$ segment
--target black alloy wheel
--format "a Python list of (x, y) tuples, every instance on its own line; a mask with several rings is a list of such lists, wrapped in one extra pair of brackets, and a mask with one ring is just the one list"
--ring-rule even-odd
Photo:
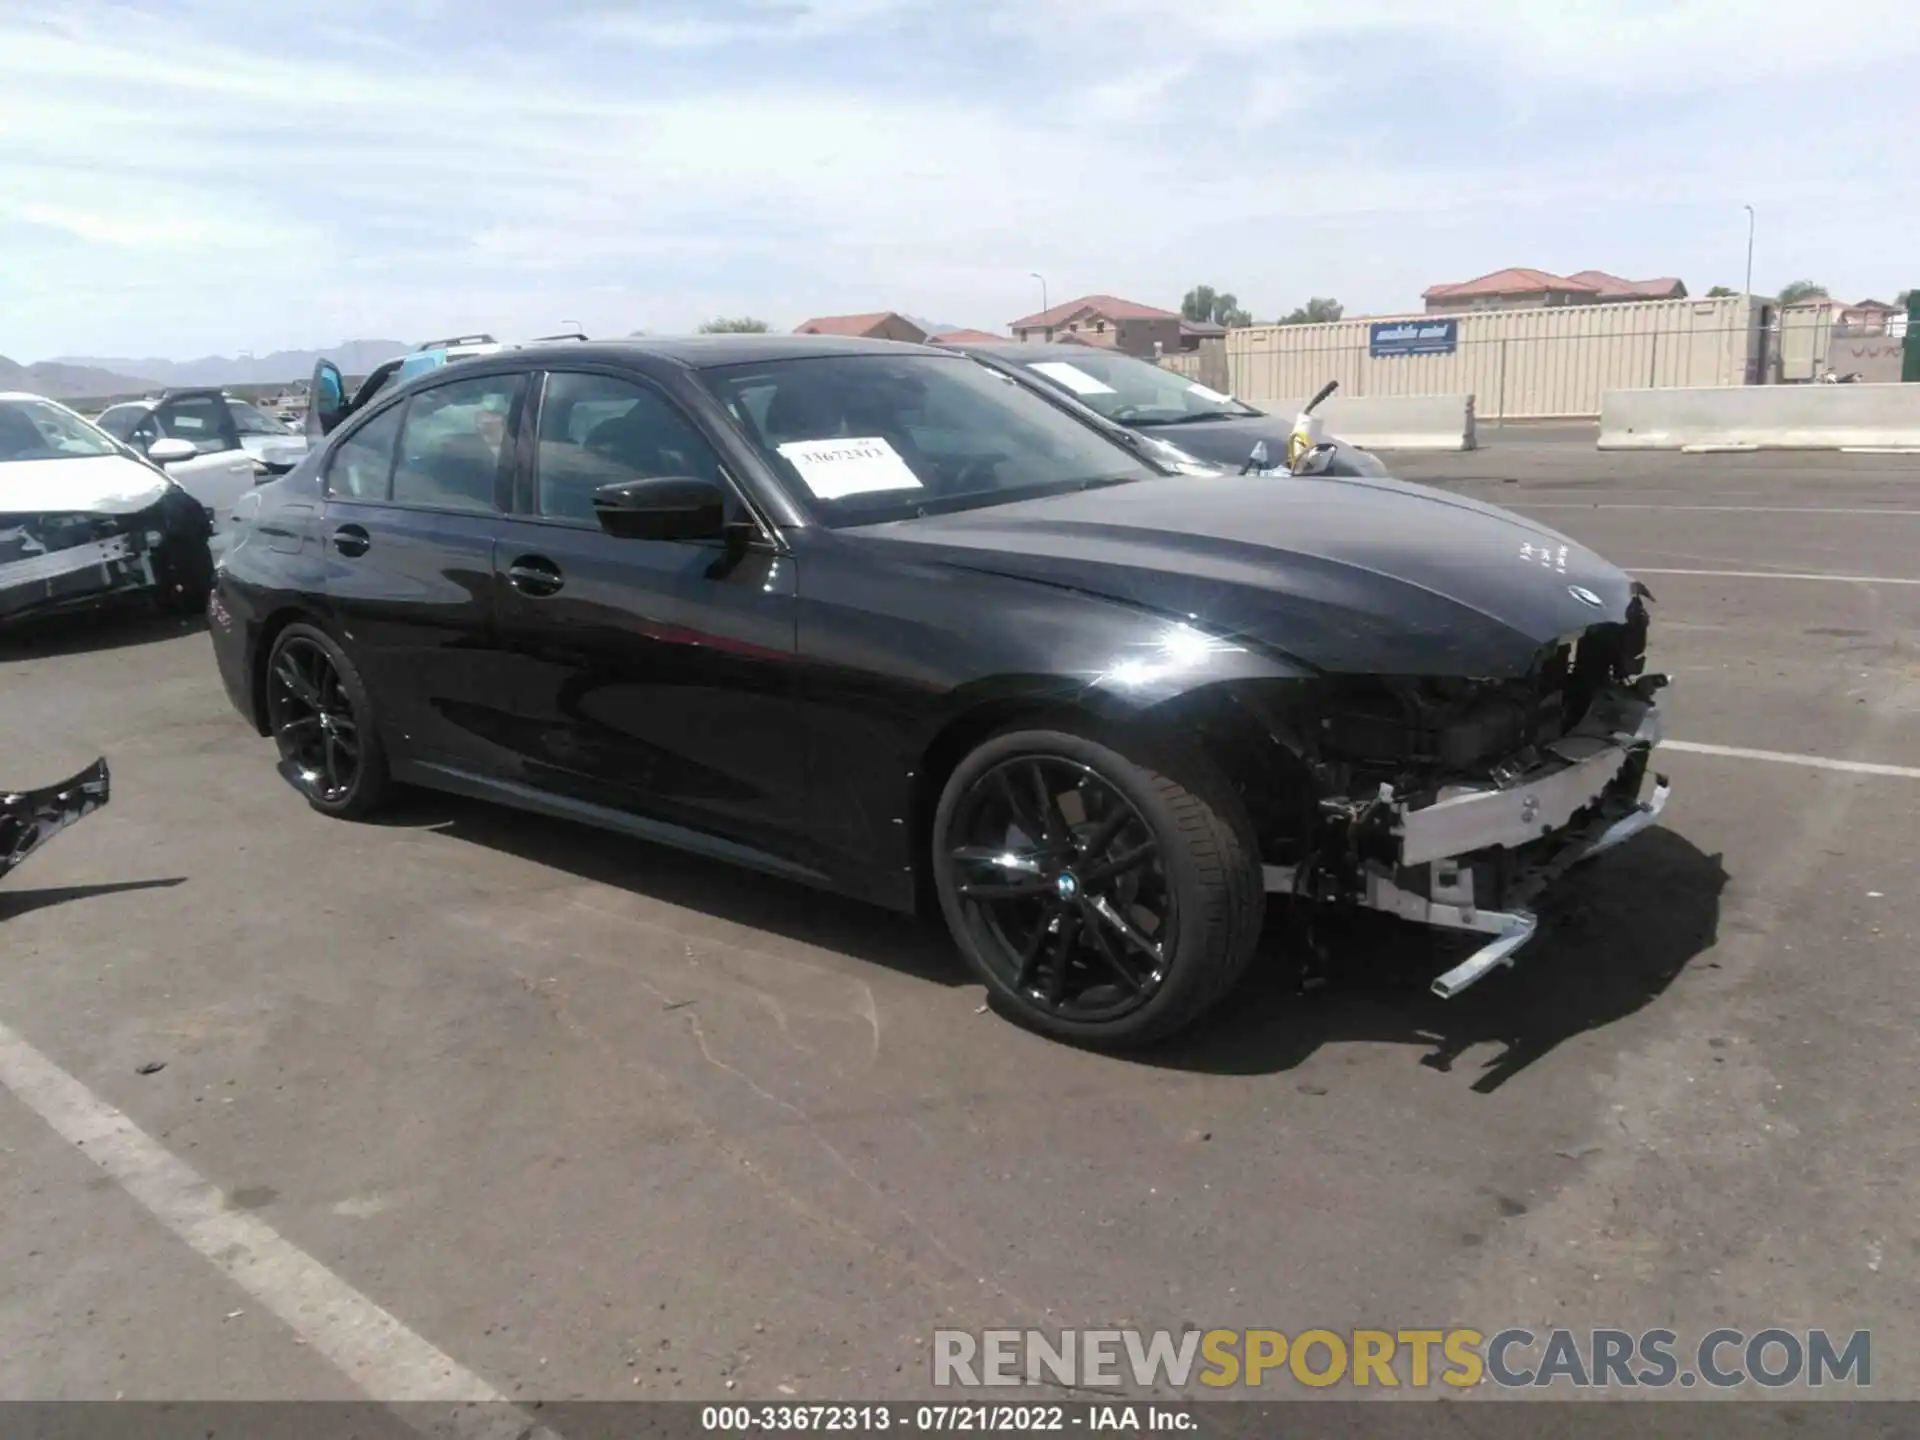
[(935, 820), (934, 859), (943, 908), (958, 942), (993, 994), (1033, 1027), (1064, 1038), (1119, 1044), (1158, 1038), (1189, 1022), (1221, 996), (1243, 970), (1257, 936), (1264, 899), (1257, 858), (1230, 804), (1201, 798), (1223, 793), (1209, 767), (1195, 762), (1186, 784), (1078, 734), (1031, 732), (998, 737), (964, 760), (949, 783)]
[(349, 659), (323, 631), (298, 623), (281, 632), (270, 653), (265, 680), (269, 728), (279, 750), (281, 773), (322, 813), (355, 818), (372, 811), (384, 794), (385, 764), (363, 686)]

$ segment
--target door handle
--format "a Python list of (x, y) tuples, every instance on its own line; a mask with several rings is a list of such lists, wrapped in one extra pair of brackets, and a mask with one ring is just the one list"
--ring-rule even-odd
[(562, 574), (554, 563), (542, 556), (522, 556), (515, 560), (506, 571), (509, 583), (522, 594), (532, 597), (550, 596), (563, 588), (564, 582)]
[(371, 541), (368, 532), (361, 526), (354, 524), (346, 524), (337, 529), (332, 538), (332, 543), (339, 553), (351, 557), (357, 557), (365, 554), (369, 550)]

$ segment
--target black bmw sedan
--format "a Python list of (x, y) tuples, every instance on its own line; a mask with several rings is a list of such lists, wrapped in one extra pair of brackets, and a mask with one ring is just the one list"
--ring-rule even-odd
[(434, 787), (591, 823), (902, 909), (936, 901), (963, 955), (1004, 1011), (1047, 1034), (1097, 1043), (1143, 1042), (1183, 1027), (1224, 996), (1254, 955), (1269, 894), (1312, 915), (1359, 906), (1476, 935), (1480, 947), (1433, 984), (1450, 995), (1508, 960), (1533, 932), (1532, 897), (1572, 866), (1653, 822), (1667, 786), (1640, 797), (1659, 727), (1658, 676), (1643, 674), (1648, 596), (1631, 578), (1564, 537), (1488, 505), (1394, 481), (1179, 476), (1024, 385), (951, 351), (831, 337), (719, 336), (523, 348), (449, 367), (352, 414), (291, 475), (257, 489), (238, 517), (209, 606), (215, 658), (234, 704), (277, 748), (281, 773), (318, 810), (347, 819), (371, 814), (398, 782)]

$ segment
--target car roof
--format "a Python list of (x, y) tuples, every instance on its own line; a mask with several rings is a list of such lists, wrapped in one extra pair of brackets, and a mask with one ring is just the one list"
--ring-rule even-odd
[(68, 409), (60, 402), (50, 397), (31, 392), (19, 391), (5, 391), (0, 393), (0, 401), (39, 401), (55, 404)]
[(578, 363), (584, 361), (617, 361), (656, 356), (695, 369), (812, 357), (872, 355), (918, 355), (947, 358), (953, 352), (937, 347), (874, 339), (810, 335), (749, 334), (745, 333), (670, 337), (647, 337), (627, 340), (529, 344), (509, 352), (513, 360), (540, 363)]

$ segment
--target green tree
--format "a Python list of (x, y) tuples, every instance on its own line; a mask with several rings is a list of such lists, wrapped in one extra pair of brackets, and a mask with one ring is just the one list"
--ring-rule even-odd
[(1707, 293), (1707, 298), (1723, 298), (1735, 296), (1739, 293), (1731, 287), (1720, 285), (1715, 285)]
[(1214, 323), (1229, 328), (1241, 328), (1253, 323), (1251, 314), (1239, 306), (1236, 296), (1230, 293), (1216, 291), (1212, 286), (1200, 285), (1189, 290), (1182, 301), (1181, 312), (1183, 318), (1192, 323)]
[(1902, 309), (1906, 309), (1909, 305), (1914, 294), (1914, 290), (1910, 288), (1899, 292), (1895, 298), (1895, 304)]
[(1331, 323), (1340, 320), (1344, 313), (1344, 306), (1334, 298), (1313, 297), (1305, 306), (1297, 308), (1277, 323), (1288, 324)]
[(767, 333), (770, 327), (766, 321), (751, 317), (742, 316), (733, 318), (719, 317), (701, 324), (698, 328), (700, 334), (752, 333)]
[(1779, 293), (1778, 302), (1782, 305), (1793, 305), (1812, 300), (1820, 300), (1830, 298), (1827, 288), (1819, 283), (1804, 279), (1795, 281), (1783, 287)]

